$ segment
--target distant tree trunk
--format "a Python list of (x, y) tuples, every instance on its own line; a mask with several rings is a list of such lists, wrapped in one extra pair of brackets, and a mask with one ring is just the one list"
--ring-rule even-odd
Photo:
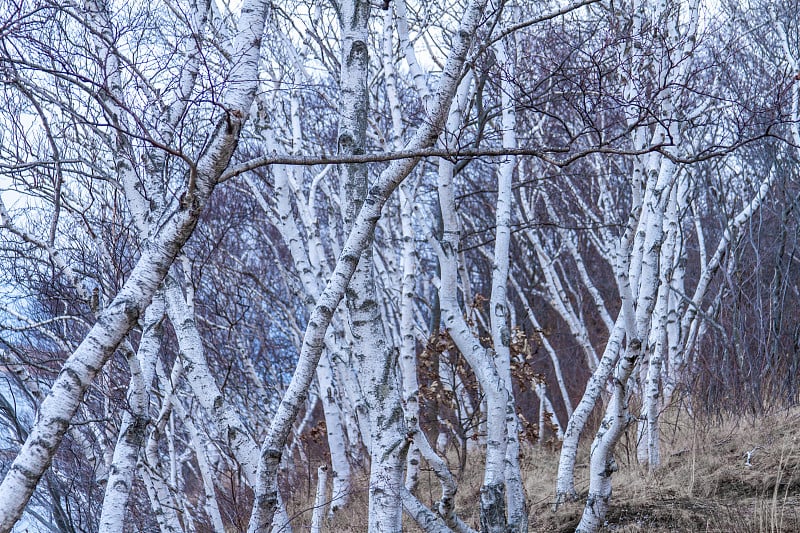
[(203, 484), (204, 508), (215, 532), (218, 531), (225, 531), (225, 527), (223, 521), (215, 491), (215, 476), (208, 455), (208, 444), (197, 429), (195, 422), (179, 402), (176, 407), (176, 411), (183, 420), (189, 431), (192, 445), (194, 447)]
[[(330, 515), (345, 506), (349, 498), (351, 475), (351, 469), (347, 454), (347, 446), (340, 408), (336, 399), (330, 359), (330, 354), (324, 353), (321, 358), (316, 371), (319, 385), (327, 431), (329, 449), (331, 456), (332, 471), (330, 475), (332, 482), (332, 493), (330, 509)], [(350, 443), (357, 446), (358, 442)]]
[(318, 475), (317, 482), (317, 487), (315, 495), (310, 532), (313, 533), (321, 533), (322, 527), (322, 521), (324, 514), (325, 503), (327, 491), (327, 466), (320, 466), (317, 470)]

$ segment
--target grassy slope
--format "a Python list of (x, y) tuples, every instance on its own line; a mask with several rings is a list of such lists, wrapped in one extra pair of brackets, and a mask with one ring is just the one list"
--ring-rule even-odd
[[(604, 531), (627, 532), (711, 532), (729, 533), (762, 532), (800, 532), (800, 410), (792, 410), (754, 421), (729, 421), (713, 427), (692, 422), (686, 414), (664, 425), (662, 449), (663, 467), (651, 475), (636, 464), (633, 440), (635, 432), (632, 427), (619, 446), (617, 456), (621, 470), (614, 475), (612, 505)], [(573, 532), (583, 508), (582, 503), (562, 505), (555, 514), (551, 509), (558, 457), (556, 451), (531, 447), (526, 450), (523, 458), (524, 472), (531, 513), (531, 532)], [(344, 533), (365, 531), (366, 521), (366, 479), (362, 478), (347, 507), (333, 521), (326, 523), (324, 530)], [(468, 462), (473, 469), (466, 471), (459, 485), (458, 508), (460, 516), (473, 527), (477, 525), (481, 462), (476, 460)], [(300, 497), (289, 503), (295, 531), (307, 530), (311, 515), (310, 504)], [(437, 483), (431, 472), (423, 472), (421, 485), (417, 493), (427, 504), (437, 497)], [(578, 459), (576, 487), (585, 494), (588, 487), (588, 442)], [(407, 531), (419, 531), (406, 517)], [(747, 451), (752, 451), (749, 467), (746, 463)]]

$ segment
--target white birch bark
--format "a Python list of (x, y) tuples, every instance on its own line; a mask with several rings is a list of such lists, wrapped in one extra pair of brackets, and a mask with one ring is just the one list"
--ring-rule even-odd
[[(680, 359), (686, 339), (682, 338), (681, 323), (681, 318), (687, 309), (687, 305), (682, 296), (686, 291), (685, 287), (686, 267), (687, 260), (684, 253), (677, 253), (686, 249), (686, 239), (685, 235), (688, 231), (679, 231), (682, 222), (676, 218), (676, 255), (673, 262), (668, 298), (668, 313), (666, 327), (666, 358), (661, 377), (662, 383), (662, 408), (668, 406), (671, 400), (670, 379), (673, 363)], [(688, 200), (689, 188), (689, 178), (684, 173), (679, 180), (676, 190), (677, 200), (677, 213), (690, 213)], [(700, 229), (698, 247), (705, 247), (699, 220), (694, 220), (695, 228)], [(700, 271), (704, 271), (706, 260), (704, 248), (700, 254)]]
[[(612, 401), (593, 445), (590, 468), (590, 488), (586, 506), (578, 531), (592, 533), (600, 527), (607, 511), (611, 492), (611, 476), (616, 468), (613, 457), (614, 448), (628, 422), (628, 379), (644, 349), (643, 338), (655, 346), (661, 342), (660, 325), (666, 323), (667, 287), (661, 287), (662, 269), (671, 267), (673, 250), (668, 250), (669, 260), (667, 264), (660, 263), (664, 234), (664, 216), (675, 183), (676, 167), (672, 159), (652, 153), (640, 168), (644, 170), (641, 208), (635, 236), (630, 239), (634, 209), (621, 244), (632, 241), (631, 249), (620, 245), (616, 270), (628, 343), (627, 355), (620, 360), (616, 368)], [(662, 51), (660, 104), (662, 116), (671, 119), (667, 127), (657, 123), (651, 141), (651, 145), (664, 144), (667, 138), (676, 142), (681, 138), (673, 106), (673, 83), (681, 81), (688, 61), (676, 62), (672, 52), (680, 53), (687, 52), (677, 45), (674, 50)], [(678, 13), (671, 13), (669, 35), (673, 43), (677, 43)], [(691, 21), (689, 33), (691, 42), (696, 24), (697, 4), (691, 4), (689, 16)], [(647, 441), (657, 439), (657, 420), (654, 420)], [(650, 350), (657, 360), (651, 361), (660, 375), (660, 355)], [(641, 24), (642, 12), (637, 9), (634, 14), (634, 24)], [(634, 140), (635, 144), (644, 136), (639, 125)], [(636, 176), (634, 176), (634, 202), (638, 199)], [(675, 155), (675, 146), (669, 146), (665, 149)], [(657, 387), (657, 375), (650, 385)], [(690, 55), (686, 53), (680, 58), (684, 60)], [(663, 314), (663, 319), (653, 314)], [(655, 419), (658, 413), (657, 407), (654, 412)], [(677, 63), (677, 68), (668, 68)]]
[(405, 0), (398, 0), (392, 3), (396, 14), (398, 37), (405, 56), (406, 62), (412, 77), (412, 82), (422, 102), (426, 112), (430, 113), (431, 95), (426, 80), (426, 75), (417, 59), (414, 44), (410, 39), (407, 15), (407, 6)]
[[(295, 204), (299, 217), (297, 221), (292, 206), (289, 168), (282, 166), (274, 167), (277, 226), (289, 250), (306, 294), (306, 301), (309, 312), (313, 312), (313, 304), (319, 296), (322, 282), (326, 277), (326, 265), (313, 202), (313, 183), (306, 206), (299, 191), (294, 191), (298, 198)], [(355, 409), (347, 410), (340, 409), (336, 399), (331, 354), (337, 357), (344, 352), (338, 340), (341, 336), (330, 334), (325, 338), (329, 353), (322, 356), (316, 371), (326, 424), (329, 449), (331, 456), (332, 500), (330, 510), (331, 514), (345, 505), (349, 499), (351, 472), (345, 428), (349, 433), (350, 449), (358, 449), (360, 427), (355, 422)], [(299, 124), (297, 96), (292, 95), (292, 113), (293, 151), (298, 151), (302, 142), (302, 133)], [(266, 200), (252, 180), (245, 177), (251, 191), (266, 214), (272, 213)], [(340, 392), (350, 399), (356, 399), (360, 395), (339, 380)], [(267, 130), (267, 143), (270, 149), (277, 149), (275, 141)], [(327, 171), (323, 171), (315, 179), (315, 184)], [(305, 235), (300, 231), (301, 225), (306, 229)], [(349, 419), (344, 412), (351, 412)]]
[[(669, 158), (661, 157), (657, 179), (652, 190), (649, 184), (645, 196), (643, 217), (648, 221), (643, 248), (637, 307), (637, 329), (642, 338), (648, 338), (647, 353), (649, 357), (646, 373), (642, 418), (640, 424), (640, 437), (637, 455), (640, 462), (648, 465), (651, 470), (658, 467), (658, 460), (660, 379), (663, 356), (662, 352), (668, 309), (669, 296), (667, 292), (672, 277), (673, 257), (684, 254), (684, 250), (674, 250), (677, 243), (677, 220), (669, 221), (670, 209), (677, 210), (676, 178), (678, 171), (674, 162)], [(669, 17), (667, 21), (668, 41), (674, 44), (674, 49), (664, 52), (662, 58), (662, 75), (661, 114), (669, 121), (667, 127), (658, 126), (654, 135), (653, 143), (662, 143), (669, 139), (678, 146), (682, 139), (676, 108), (678, 98), (672, 85), (683, 81), (687, 67), (691, 62), (691, 52), (688, 46), (693, 42), (697, 24), (698, 10), (697, 2), (691, 2), (687, 5), (689, 22), (684, 45), (680, 46), (679, 18), (681, 10)], [(665, 149), (670, 155), (677, 155), (676, 146), (670, 146)], [(672, 69), (666, 67), (674, 63), (677, 55), (680, 60), (679, 67)], [(670, 238), (669, 227), (675, 228), (674, 238)], [(650, 161), (657, 160), (654, 154)], [(649, 463), (654, 458), (657, 464)], [(673, 218), (678, 218), (675, 211)]]
[[(329, 331), (326, 337), (326, 346), (329, 352), (336, 382), (343, 394), (340, 396), (342, 420), (350, 447), (347, 451), (352, 465), (365, 465), (364, 451), (370, 449), (370, 433), (368, 425), (368, 414), (354, 369), (350, 362), (352, 356), (348, 341), (344, 340), (349, 334), (342, 329), (335, 332), (336, 339), (334, 344), (327, 339), (332, 335)], [(340, 318), (336, 322), (340, 325), (347, 323)], [(340, 314), (344, 313), (340, 309)]]
[[(648, 174), (646, 191), (644, 195), (642, 212), (634, 238), (626, 242), (633, 242), (632, 252), (624, 253), (627, 235), (620, 242), (616, 271), (622, 306), (621, 316), (624, 317), (625, 331), (628, 341), (627, 353), (617, 362), (614, 378), (614, 392), (604, 420), (592, 446), (590, 465), (590, 488), (585, 509), (577, 531), (583, 533), (594, 532), (602, 523), (609, 504), (611, 493), (611, 477), (617, 467), (613, 457), (614, 448), (629, 421), (627, 408), (629, 396), (628, 381), (643, 350), (643, 344), (640, 336), (647, 333), (655, 304), (655, 295), (658, 289), (658, 259), (662, 233), (663, 208), (659, 205), (669, 193), (668, 187), (672, 176), (671, 169), (657, 173), (651, 168)], [(638, 289), (638, 296), (634, 292), (634, 288)]]
[(402, 486), (401, 491), (401, 496), (406, 511), (423, 530), (427, 533), (451, 533), (453, 530), (446, 525), (440, 517), (421, 502), (406, 488)]
[(607, 412), (592, 446), (590, 462), (590, 485), (586, 505), (580, 522), (575, 533), (595, 533), (602, 524), (608, 508), (611, 495), (611, 476), (618, 468), (613, 456), (614, 447), (627, 426), (629, 422), (628, 405), (629, 393), (627, 386), (641, 348), (641, 343), (632, 342), (628, 352), (620, 360), (615, 372), (614, 381), (614, 392)]
[[(449, 161), (439, 160), (439, 183), (438, 187), (443, 226), (442, 242), (435, 244), (441, 271), (439, 294), (443, 322), (450, 336), (473, 370), (484, 392), (487, 405), (487, 437), (486, 464), (481, 492), (481, 529), (493, 533), (505, 530), (507, 526), (506, 509), (506, 483), (505, 474), (507, 439), (506, 422), (508, 403), (508, 392), (495, 363), (493, 353), (483, 347), (464, 319), (464, 313), (458, 302), (458, 252), (460, 244), (460, 232), (456, 212), (453, 185), (453, 165)], [(448, 124), (460, 122), (461, 112), (458, 100), (454, 104)], [(467, 78), (462, 84), (461, 92), (465, 95), (469, 86)]]
[(617, 362), (614, 374), (614, 391), (602, 423), (593, 443), (590, 458), (590, 482), (589, 493), (584, 511), (576, 532), (585, 533), (595, 532), (603, 522), (607, 511), (611, 495), (611, 475), (618, 469), (613, 456), (615, 446), (629, 422), (628, 406), (629, 394), (628, 386), (629, 380), (642, 351), (642, 342), (638, 336), (636, 315), (634, 309), (634, 300), (631, 284), (632, 261), (628, 257), (619, 253), (616, 271), (618, 288), (622, 302), (622, 308), (618, 321), (622, 320), (628, 341), (626, 352)]
[[(283, 448), (302, 401), (307, 392), (324, 345), (325, 333), (335, 310), (342, 298), (362, 252), (372, 241), (372, 235), (383, 206), (392, 192), (412, 171), (418, 160), (406, 159), (391, 162), (372, 186), (346, 240), (339, 260), (329, 282), (311, 314), (295, 372), (274, 417), (261, 451), (253, 512), (248, 529), (252, 533), (264, 531), (271, 520), (277, 502), (275, 477)], [(440, 79), (428, 119), (422, 123), (406, 146), (411, 149), (427, 148), (434, 144), (445, 121), (474, 32), (478, 25), (485, 6), (485, 0), (475, 0), (467, 6)]]
[[(412, 225), (413, 200), (410, 193), (401, 187), (400, 192), (401, 225), (403, 244), (401, 252), (402, 272), (400, 311), (400, 325), (401, 339), (399, 359), (402, 381), (403, 404), (407, 426), (410, 430), (419, 427), (419, 388), (417, 372), (416, 341), (414, 331), (414, 303), (416, 283), (416, 253), (414, 241), (415, 237)], [(405, 486), (413, 493), (418, 484), (421, 458), (418, 445), (414, 439), (409, 448), (407, 454)]]
[(197, 329), (192, 311), (188, 307), (177, 279), (169, 278), (166, 283), (165, 291), (167, 304), (167, 312), (177, 337), (180, 350), (180, 355), (186, 379), (199, 403), (212, 419), (218, 423), (234, 455), (242, 466), (246, 477), (252, 483), (255, 478), (258, 461), (258, 447), (243, 421), (230, 403), (221, 392), (206, 361), (202, 339)]
[[(328, 353), (322, 357), (316, 371), (328, 434), (328, 441), (332, 465), (333, 501), (330, 509), (332, 513), (346, 504), (349, 497), (351, 472), (344, 431), (347, 426), (350, 431), (350, 446), (358, 446), (358, 425), (352, 422), (345, 426), (343, 413), (337, 403), (335, 396), (333, 369), (331, 365), (331, 354), (341, 354), (344, 350), (340, 348), (336, 336), (330, 334), (326, 340), (328, 347)], [(275, 168), (275, 184), (277, 204), (278, 226), (284, 241), (288, 246), (305, 291), (311, 301), (316, 301), (320, 292), (319, 284), (323, 276), (321, 254), (314, 253), (322, 247), (318, 232), (304, 239), (292, 212), (288, 181), (288, 173), (284, 167)], [(255, 186), (250, 182), (251, 189), (265, 212), (269, 212), (266, 201)], [(353, 399), (357, 396), (354, 391), (348, 391), (347, 386), (340, 382), (341, 392)], [(305, 221), (307, 226), (316, 224), (313, 219)], [(307, 249), (303, 247), (303, 242), (307, 242)], [(309, 304), (309, 312), (313, 311), (313, 307)]]
[[(370, 469), (368, 531), (377, 533), (383, 531), (397, 531), (401, 529), (402, 507), (399, 488), (403, 485), (405, 424), (400, 398), (397, 375), (397, 349), (391, 346), (384, 326), (378, 301), (374, 271), (372, 245), (368, 244), (363, 249), (345, 294), (358, 378), (369, 416), (370, 432)], [(365, 153), (368, 104), (367, 84), (369, 71), (368, 28), (370, 6), (368, 1), (356, 0), (345, 0), (340, 3), (341, 48), (341, 75), (340, 80), (341, 102), (338, 139), (338, 151), (344, 155), (357, 155)], [(368, 183), (366, 165), (348, 164), (342, 167), (343, 205), (345, 228), (349, 230), (366, 197)]]
[[(347, 456), (347, 446), (340, 408), (336, 399), (330, 359), (330, 353), (324, 353), (321, 357), (316, 371), (327, 429), (327, 437), (331, 459), (332, 470), (330, 474), (332, 481), (332, 493), (330, 511), (331, 516), (336, 510), (345, 506), (349, 498), (351, 474), (350, 463)], [(357, 441), (351, 444), (357, 445)]]
[(188, 415), (180, 402), (175, 405), (175, 410), (180, 414), (181, 418), (189, 431), (192, 447), (196, 456), (203, 486), (203, 507), (215, 531), (225, 531), (225, 527), (223, 521), (215, 491), (215, 474), (208, 455), (208, 443), (203, 439), (194, 422), (193, 417)]
[(172, 533), (183, 532), (181, 507), (175, 497), (175, 487), (169, 483), (164, 474), (168, 471), (158, 450), (158, 441), (165, 433), (165, 428), (172, 410), (170, 411), (152, 431), (144, 448), (142, 459), (139, 463), (140, 475), (147, 489), (151, 505), (157, 522), (162, 533)]
[(658, 421), (661, 407), (661, 380), (663, 357), (670, 310), (669, 306), (673, 277), (675, 254), (682, 252), (677, 249), (679, 228), (678, 213), (678, 189), (674, 188), (667, 209), (665, 224), (666, 239), (661, 248), (660, 265), (660, 285), (658, 291), (656, 307), (651, 318), (651, 327), (648, 343), (649, 363), (646, 376), (641, 419), (646, 422), (639, 427), (644, 429), (644, 435), (640, 439), (638, 451), (640, 463), (647, 464), (651, 472), (660, 465), (660, 454), (659, 450), (660, 436)]
[(402, 504), (400, 497), (400, 487), (403, 483), (405, 455), (400, 453), (406, 432), (396, 372), (398, 354), (395, 348), (389, 346), (377, 302), (377, 295), (372, 270), (371, 254), (367, 247), (351, 280), (347, 298), (351, 330), (355, 339), (354, 351), (359, 367), (358, 376), (369, 415), (370, 429), (370, 487), (369, 532), (397, 531), (401, 528)]
[(637, 454), (640, 464), (646, 464), (651, 473), (660, 465), (660, 435), (658, 422), (661, 408), (660, 400), (660, 381), (661, 375), (669, 296), (669, 281), (662, 278), (662, 283), (659, 287), (656, 304), (652, 317), (653, 323), (650, 330), (648, 344), (646, 348), (649, 359), (643, 392), (643, 400), (642, 413), (639, 424), (639, 438)]
[(325, 503), (327, 492), (327, 468), (325, 465), (318, 467), (317, 471), (318, 477), (312, 515), (312, 520), (310, 530), (311, 533), (321, 533), (322, 527), (322, 522), (326, 503)]
[(547, 425), (546, 422), (547, 415), (549, 415), (551, 425), (555, 428), (556, 437), (559, 441), (563, 441), (564, 434), (563, 427), (551, 402), (547, 395), (547, 388), (545, 383), (537, 383), (535, 389), (538, 398), (540, 403), (539, 416), (539, 443), (543, 442), (544, 427)]
[(161, 533), (177, 533), (183, 531), (180, 524), (176, 511), (177, 504), (171, 500), (164, 489), (164, 484), (154, 478), (144, 463), (140, 463), (139, 468), (140, 475), (147, 491), (154, 517)]
[[(509, 252), (511, 236), (511, 197), (513, 178), (517, 159), (510, 156), (501, 160), (498, 171), (498, 192), (495, 217), (495, 241), (490, 302), (491, 316), (491, 330), (498, 373), (507, 391), (505, 479), (508, 517), (506, 529), (510, 532), (526, 533), (528, 528), (527, 503), (523, 485), (519, 461), (519, 423), (516, 411), (511, 372), (510, 340), (511, 336), (508, 310), (507, 289), (509, 273)], [(514, 93), (516, 59), (513, 54), (517, 51), (513, 46), (510, 54), (503, 39), (495, 43), (495, 53), (501, 69), (502, 148), (513, 149), (517, 147), (515, 102)]]
[(597, 369), (593, 372), (582, 397), (568, 421), (563, 438), (556, 484), (556, 494), (555, 509), (563, 502), (577, 500), (577, 493), (574, 487), (574, 470), (580, 436), (592, 410), (605, 389), (607, 381), (612, 372), (617, 361), (625, 331), (621, 312), (618, 317)]
[[(413, 435), (422, 455), (436, 474), (441, 486), (441, 497), (434, 505), (436, 514), (431, 513), (408, 489), (403, 489), (403, 500), (405, 508), (426, 532), (439, 531), (443, 529), (447, 531), (451, 530), (460, 533), (474, 533), (474, 531), (455, 514), (455, 498), (457, 490), (456, 481), (445, 460), (433, 450), (425, 434), (418, 430), (412, 429)], [(435, 521), (430, 520), (432, 516), (438, 517)]]
[(155, 373), (155, 362), (161, 343), (161, 324), (164, 314), (163, 298), (156, 296), (153, 302), (147, 309), (144, 316), (142, 337), (138, 351), (130, 357), (129, 364), (131, 376), (128, 392), (128, 400), (129, 410), (124, 411), (105, 490), (99, 524), (99, 531), (106, 533), (121, 532), (124, 526), (127, 504), (133, 482), (140, 450), (145, 438), (145, 432), (149, 419), (149, 395)]
[[(402, 381), (402, 394), (406, 425), (410, 432), (416, 430), (419, 425), (419, 409), (416, 348), (414, 329), (414, 302), (416, 283), (416, 251), (414, 241), (415, 237), (412, 225), (413, 211), (413, 189), (409, 186), (401, 185), (399, 192), (399, 214), (401, 226), (402, 244), (400, 255), (401, 269), (399, 343), (399, 364)], [(402, 149), (403, 128), (402, 124), (401, 103), (397, 93), (397, 77), (394, 61), (393, 48), (394, 10), (387, 9), (384, 16), (383, 63), (387, 97), (391, 113), (391, 147), (395, 150)], [(421, 457), (416, 438), (408, 448), (406, 459), (406, 487), (412, 494), (418, 485)], [(405, 8), (404, 2), (397, 2), (394, 9), (402, 13)], [(412, 46), (409, 65), (416, 65)], [(399, 27), (406, 22), (404, 18), (396, 23)], [(428, 88), (422, 83), (423, 91)]]

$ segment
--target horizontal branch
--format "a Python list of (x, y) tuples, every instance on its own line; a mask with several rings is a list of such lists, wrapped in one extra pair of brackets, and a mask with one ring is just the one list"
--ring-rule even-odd
[(360, 155), (308, 155), (274, 154), (253, 159), (230, 169), (220, 177), (220, 183), (249, 171), (272, 165), (307, 166), (338, 164), (356, 164), (390, 162), (396, 160), (438, 157), (454, 161), (474, 158), (491, 157), (526, 156), (535, 157), (549, 164), (559, 167), (568, 166), (579, 159), (591, 154), (601, 153), (628, 156), (642, 155), (656, 151), (660, 152), (668, 145), (657, 145), (641, 150), (627, 150), (609, 147), (596, 147), (577, 152), (562, 159), (556, 158), (553, 154), (566, 154), (570, 152), (569, 147), (525, 148), (514, 148), (458, 149), (436, 148), (364, 154)]
[(511, 25), (507, 27), (496, 37), (489, 43), (481, 48), (481, 51), (485, 50), (488, 46), (516, 32), (542, 22), (548, 21), (576, 10), (599, 2), (601, 0), (580, 0), (576, 2), (563, 7), (551, 12), (543, 14), (534, 18)]
[[(727, 155), (744, 146), (760, 140), (770, 138), (785, 141), (771, 132), (769, 128), (763, 133), (742, 139), (730, 145), (723, 145), (711, 147), (693, 155), (677, 156), (666, 149), (675, 146), (669, 142), (648, 146), (639, 150), (624, 149), (603, 145), (588, 148), (571, 153), (570, 146), (531, 148), (527, 147), (513, 148), (467, 148), (461, 149), (433, 148), (352, 155), (325, 154), (311, 155), (273, 154), (252, 159), (229, 169), (219, 177), (219, 184), (249, 171), (272, 165), (309, 166), (339, 164), (355, 164), (380, 163), (406, 159), (418, 159), (432, 157), (444, 158), (453, 162), (472, 158), (522, 156), (535, 157), (548, 164), (561, 168), (566, 167), (588, 155), (599, 154), (626, 156), (639, 156), (655, 152), (677, 164), (692, 164)], [(561, 158), (555, 157), (556, 154), (571, 154)]]

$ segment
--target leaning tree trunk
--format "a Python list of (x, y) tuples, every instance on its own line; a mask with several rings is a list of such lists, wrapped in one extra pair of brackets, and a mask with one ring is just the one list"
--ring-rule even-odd
[(174, 259), (191, 234), (218, 179), (226, 168), (236, 147), (241, 129), (248, 116), (256, 87), (260, 48), (267, 6), (263, 0), (253, 0), (245, 4), (240, 18), (230, 85), (224, 94), (222, 107), (227, 111), (208, 141), (206, 150), (196, 163), (182, 201), (171, 217), (163, 217), (164, 223), (150, 242), (144, 244), (141, 254), (128, 279), (75, 351), (65, 362), (47, 397), (39, 408), (35, 424), (0, 486), (0, 532), (8, 532), (18, 520), (44, 472), (51, 462), (88, 387), (143, 312), (166, 275)]
[(629, 423), (628, 402), (629, 397), (628, 382), (641, 351), (641, 343), (635, 340), (628, 346), (628, 351), (619, 361), (614, 375), (615, 389), (608, 410), (592, 446), (590, 462), (590, 485), (586, 505), (580, 522), (575, 533), (595, 533), (603, 523), (609, 505), (611, 494), (611, 476), (618, 469), (613, 454), (615, 445)]
[(625, 331), (621, 313), (613, 329), (600, 363), (590, 378), (582, 397), (568, 421), (563, 438), (556, 483), (556, 494), (555, 509), (562, 503), (577, 500), (578, 496), (574, 486), (574, 471), (580, 437), (590, 415), (602, 393), (606, 388), (606, 383), (614, 368), (617, 361)]

